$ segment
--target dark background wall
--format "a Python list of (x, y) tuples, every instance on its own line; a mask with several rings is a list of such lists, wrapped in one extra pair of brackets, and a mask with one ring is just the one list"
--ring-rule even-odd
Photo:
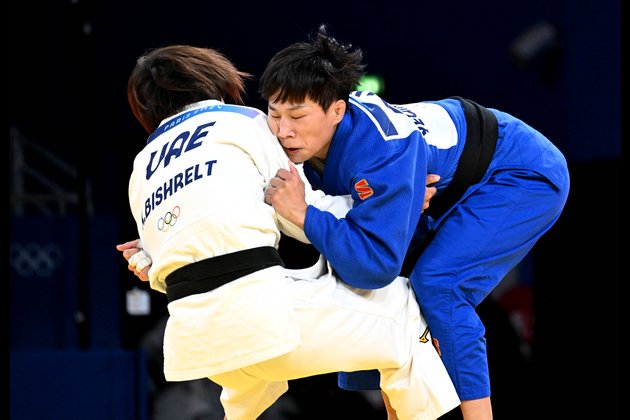
[[(272, 54), (290, 43), (302, 40), (321, 23), (328, 23), (331, 34), (362, 49), (369, 72), (385, 79), (384, 97), (395, 104), (460, 95), (516, 115), (545, 133), (566, 155), (572, 175), (572, 188), (567, 208), (557, 225), (540, 241), (528, 259), (528, 284), (532, 286), (535, 328), (526, 373), (509, 369), (508, 351), (497, 351), (492, 356), (503, 376), (493, 381), (495, 401), (516, 413), (523, 406), (544, 407), (550, 417), (574, 414), (612, 418), (619, 408), (619, 390), (614, 379), (619, 371), (620, 258), (621, 68), (621, 6), (618, 0), (600, 2), (551, 0), (464, 2), (390, 2), (372, 5), (358, 1), (324, 3), (274, 2), (146, 1), (33, 1), (11, 0), (10, 51), (11, 230), (10, 313), (13, 395), (29, 395), (30, 389), (17, 379), (30, 373), (15, 369), (30, 350), (92, 351), (106, 349), (134, 361), (140, 338), (165, 313), (163, 297), (151, 294), (152, 310), (150, 316), (130, 316), (125, 309), (126, 292), (134, 287), (147, 288), (132, 277), (113, 245), (137, 237), (127, 205), (127, 180), (133, 158), (147, 136), (129, 112), (125, 96), (126, 80), (137, 59), (146, 49), (174, 43), (187, 43), (220, 49), (241, 69), (259, 76)], [(39, 205), (19, 199), (14, 187), (19, 179), (25, 192), (62, 191), (68, 194), (67, 206)], [(35, 258), (29, 243), (47, 251), (49, 272), (28, 272)], [(257, 77), (248, 84), (247, 104), (267, 109), (257, 94)], [(485, 308), (488, 324), (501, 317)], [(34, 175), (15, 163), (24, 162), (41, 175)], [(121, 373), (111, 381), (135, 381)], [(137, 419), (142, 409), (125, 407)], [(558, 392), (570, 396), (566, 403), (558, 400)]]

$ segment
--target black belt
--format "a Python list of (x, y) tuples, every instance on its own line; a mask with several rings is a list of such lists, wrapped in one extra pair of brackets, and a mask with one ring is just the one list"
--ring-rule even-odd
[(234, 280), (265, 268), (277, 265), (285, 266), (275, 247), (265, 246), (240, 251), (202, 260), (177, 269), (166, 277), (166, 292), (168, 303), (190, 295), (208, 292)]
[(464, 106), (467, 128), (466, 141), (453, 178), (449, 185), (442, 193), (431, 199), (429, 207), (424, 213), (437, 219), (446, 211), (462, 196), (469, 186), (476, 184), (482, 179), (488, 168), (495, 151), (498, 134), (498, 123), (495, 115), (489, 110), (472, 101), (457, 96), (453, 99), (458, 99)]
[[(469, 187), (479, 182), (486, 173), (494, 154), (498, 137), (498, 123), (495, 115), (489, 110), (470, 100), (456, 96), (452, 98), (459, 100), (464, 108), (467, 126), (466, 141), (453, 178), (446, 189), (431, 199), (429, 207), (423, 213), (436, 219), (453, 206)], [(400, 275), (408, 277), (422, 252), (436, 233), (431, 230), (422, 241), (408, 250)]]

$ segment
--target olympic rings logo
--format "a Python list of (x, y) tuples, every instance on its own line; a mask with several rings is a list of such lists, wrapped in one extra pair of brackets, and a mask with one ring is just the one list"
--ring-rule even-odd
[(175, 206), (173, 210), (166, 213), (165, 216), (160, 218), (157, 222), (157, 226), (158, 230), (165, 232), (169, 230), (169, 228), (175, 225), (180, 214), (180, 206)]
[(24, 277), (38, 276), (39, 277), (50, 277), (58, 267), (60, 267), (63, 261), (63, 252), (61, 247), (55, 243), (40, 244), (31, 242), (25, 245), (17, 243), (11, 243), (10, 248), (10, 266), (19, 276)]

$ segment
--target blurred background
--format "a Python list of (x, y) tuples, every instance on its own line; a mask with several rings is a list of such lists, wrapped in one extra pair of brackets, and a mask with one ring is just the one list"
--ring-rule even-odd
[[(166, 312), (166, 296), (151, 291), (127, 270), (126, 263), (114, 245), (138, 237), (127, 203), (127, 181), (135, 155), (148, 137), (129, 111), (125, 84), (137, 57), (149, 49), (179, 42), (219, 49), (241, 69), (257, 76), (247, 86), (246, 104), (267, 110), (257, 91), (258, 77), (275, 51), (305, 38), (321, 23), (328, 24), (330, 34), (363, 50), (368, 73), (380, 83), (380, 95), (394, 104), (439, 99), (456, 95), (514, 114), (547, 135), (567, 156), (573, 184), (562, 218), (478, 310), (486, 324), (495, 416), (497, 420), (527, 418), (620, 418), (620, 291), (621, 35), (622, 9), (619, 0), (588, 1), (534, 0), (467, 2), (290, 2), (119, 0), (11, 0), (10, 84), (10, 418), (14, 420), (47, 419), (222, 419), (217, 387), (205, 380), (165, 384), (161, 369), (161, 338)], [(347, 418), (386, 419), (378, 394), (339, 391), (334, 374), (292, 381), (290, 391), (264, 415), (265, 419)], [(314, 258), (314, 250), (284, 238), (280, 249), (289, 266), (305, 264)]]

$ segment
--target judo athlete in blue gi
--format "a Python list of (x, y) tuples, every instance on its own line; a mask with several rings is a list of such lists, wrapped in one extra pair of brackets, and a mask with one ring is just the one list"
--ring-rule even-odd
[[(353, 286), (368, 289), (380, 289), (402, 273), (408, 274), (436, 346), (462, 400), (461, 409), (465, 419), (492, 419), (491, 395), (484, 326), (474, 309), (523, 258), (558, 219), (567, 199), (570, 184), (566, 160), (556, 146), (533, 127), (505, 112), (480, 106), (469, 100), (457, 97), (396, 106), (369, 92), (354, 91), (364, 71), (361, 51), (329, 37), (323, 25), (312, 41), (293, 44), (273, 56), (260, 79), (260, 93), (268, 102), (268, 124), (294, 164), (304, 162), (304, 170), (312, 186), (331, 195), (351, 194), (355, 204), (342, 220), (305, 203), (301, 196), (301, 182), (292, 170), (280, 169), (265, 197), (277, 212), (303, 229), (315, 248), (329, 260), (338, 276)], [(344, 389), (379, 389), (378, 372), (340, 373), (339, 384)], [(426, 212), (422, 213), (426, 174), (440, 175), (436, 194)]]

